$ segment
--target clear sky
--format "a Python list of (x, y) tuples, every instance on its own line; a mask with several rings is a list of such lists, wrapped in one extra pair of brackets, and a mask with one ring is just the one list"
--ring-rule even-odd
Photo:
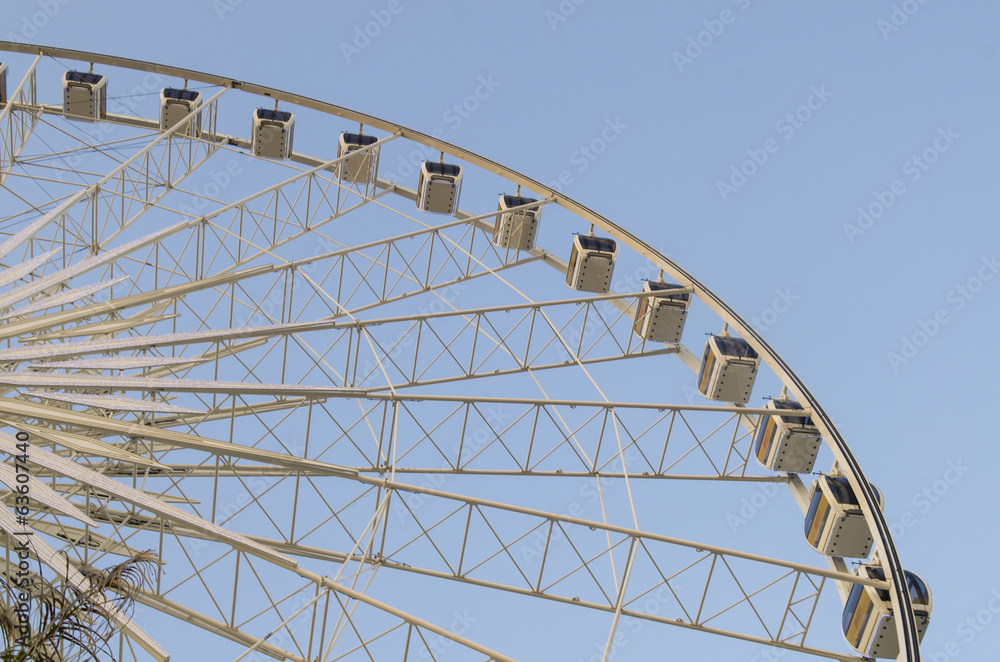
[(439, 128), (448, 140), (555, 186), (660, 248), (751, 320), (826, 406), (872, 482), (881, 487), (903, 564), (928, 581), (936, 604), (924, 649), (942, 659), (985, 660), (1000, 647), (1000, 614), (989, 610), (1000, 590), (993, 472), (1000, 455), (988, 413), (996, 408), (998, 360), (991, 350), (1000, 300), (997, 164), (1000, 151), (999, 4), (986, 0), (881, 0), (854, 2), (731, 0), (620, 3), (597, 0), (417, 3), (412, 0), (345, 2), (236, 0), (177, 0), (167, 3), (89, 2), (85, 0), (7, 0), (0, 9), (0, 38), (100, 52), (220, 74), (322, 99), (429, 133)]

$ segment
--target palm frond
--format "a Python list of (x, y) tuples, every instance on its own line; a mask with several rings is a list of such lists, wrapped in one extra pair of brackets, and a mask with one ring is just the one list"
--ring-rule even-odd
[[(49, 581), (38, 575), (31, 576), (25, 588), (22, 581), (15, 582), (0, 574), (0, 586), (7, 594), (6, 605), (0, 605), (0, 630), (5, 648), (0, 654), (0, 662), (82, 662), (86, 660), (115, 660), (109, 641), (117, 631), (114, 619), (116, 611), (130, 616), (136, 594), (151, 583), (159, 561), (154, 552), (145, 550), (116, 565), (100, 570), (81, 565), (78, 571), (86, 580), (82, 587), (63, 581)], [(24, 593), (30, 596), (29, 633), (26, 641), (21, 638), (18, 612), (11, 605), (23, 602)]]

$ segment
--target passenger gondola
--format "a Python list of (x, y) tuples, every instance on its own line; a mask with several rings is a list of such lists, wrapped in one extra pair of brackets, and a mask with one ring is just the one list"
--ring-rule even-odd
[(450, 215), (457, 211), (462, 180), (462, 168), (457, 165), (426, 161), (421, 166), (417, 190), (416, 205), (421, 211)]
[(762, 466), (775, 471), (802, 473), (808, 473), (812, 471), (822, 439), (821, 434), (809, 416), (792, 413), (802, 411), (802, 406), (793, 400), (785, 399), (772, 399), (765, 404), (765, 408), (781, 412), (790, 412), (763, 415), (759, 421), (755, 447), (757, 459)]
[[(165, 88), (160, 91), (160, 105), (159, 128), (164, 131), (172, 128), (186, 117), (201, 104), (202, 96), (200, 92), (183, 89)], [(180, 133), (194, 137), (200, 137), (202, 112), (198, 110), (187, 125)]]
[(492, 242), (500, 248), (528, 251), (534, 247), (535, 239), (541, 212), (541, 207), (527, 208), (514, 211), (508, 211), (516, 207), (537, 203), (537, 199), (512, 195), (501, 195), (499, 201), (498, 212), (495, 223)]
[(659, 294), (638, 298), (633, 330), (635, 334), (646, 340), (671, 343), (679, 343), (681, 337), (691, 298), (691, 293), (680, 291), (683, 286), (659, 281), (646, 281), (643, 286), (643, 293), (657, 292)]
[(372, 183), (377, 175), (378, 147), (355, 154), (354, 153), (377, 142), (377, 137), (369, 135), (358, 134), (343, 132), (340, 136), (338, 146), (338, 158), (345, 158), (337, 166), (337, 176), (339, 181), (367, 184)]
[(68, 71), (63, 74), (63, 111), (65, 115), (73, 118), (91, 121), (105, 119), (107, 115), (107, 80), (106, 76), (91, 73)]
[(614, 266), (618, 251), (617, 242), (610, 238), (597, 237), (590, 235), (575, 235), (567, 271), (567, 285), (575, 290), (599, 293), (609, 293)]
[(758, 370), (760, 359), (757, 353), (745, 340), (728, 336), (712, 335), (705, 346), (698, 382), (699, 392), (709, 399), (744, 404), (748, 402)]
[(6, 64), (0, 62), (0, 104), (6, 104), (7, 100), (7, 74), (8, 68)]
[[(856, 558), (866, 558), (871, 550), (873, 537), (854, 491), (844, 476), (821, 476), (812, 484), (809, 495), (809, 505), (804, 524), (804, 534), (809, 545), (819, 552), (829, 556)], [(882, 505), (881, 494), (875, 489), (880, 509)]]
[[(842, 618), (842, 630), (850, 646), (861, 655), (867, 657), (896, 659), (899, 654), (898, 635), (889, 590), (854, 583), (848, 596)], [(932, 596), (927, 586), (916, 574), (903, 570), (913, 610), (918, 639), (922, 640), (927, 628), (932, 608)], [(884, 570), (878, 565), (868, 564), (857, 567), (856, 574), (869, 579), (885, 580)]]
[(251, 151), (256, 156), (280, 160), (288, 158), (291, 154), (294, 123), (294, 114), (289, 112), (259, 108), (254, 111), (253, 120), (252, 143)]

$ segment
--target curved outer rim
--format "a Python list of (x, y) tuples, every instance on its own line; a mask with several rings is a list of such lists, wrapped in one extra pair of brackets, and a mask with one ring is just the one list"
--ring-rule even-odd
[(684, 285), (693, 287), (693, 293), (752, 346), (799, 402), (813, 410), (812, 417), (856, 493), (867, 521), (876, 533), (874, 543), (891, 585), (890, 595), (894, 613), (902, 627), (897, 627), (900, 649), (899, 660), (920, 661), (920, 651), (913, 611), (901, 564), (886, 520), (878, 505), (876, 493), (865, 477), (858, 462), (832, 420), (801, 380), (763, 337), (718, 296), (678, 265), (637, 237), (600, 214), (529, 177), (479, 155), (423, 133), (362, 113), (307, 97), (264, 86), (186, 69), (137, 60), (68, 49), (0, 41), (0, 51), (63, 58), (153, 73), (238, 89), (351, 120), (425, 145), (493, 173), (534, 192), (552, 198), (556, 204), (616, 237)]

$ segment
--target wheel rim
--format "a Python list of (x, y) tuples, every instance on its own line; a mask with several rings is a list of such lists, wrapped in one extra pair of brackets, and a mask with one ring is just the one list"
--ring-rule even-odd
[[(699, 358), (682, 346), (637, 343), (630, 331), (635, 289), (601, 298), (561, 289), (558, 272), (540, 297), (525, 291), (544, 264), (565, 270), (563, 243), (522, 253), (490, 247), (494, 198), (469, 196), (478, 204), (452, 218), (420, 215), (412, 205), (415, 193), (400, 181), (381, 179), (370, 186), (338, 186), (332, 173), (336, 152), (278, 163), (248, 157), (248, 134), (224, 131), (233, 88), (274, 99), (306, 117), (330, 116), (340, 131), (374, 130), (383, 154), (402, 145), (458, 160), (478, 174), (546, 201), (542, 221), (569, 231), (607, 233), (633, 252), (634, 275), (649, 263), (691, 290), (701, 305), (722, 323), (752, 344), (781, 384), (810, 412), (861, 502), (890, 582), (906, 659), (918, 659), (912, 612), (895, 549), (871, 488), (835, 426), (798, 378), (756, 331), (699, 281), (626, 229), (526, 177), (474, 154), (389, 122), (279, 91), (167, 67), (69, 51), (3, 44), (6, 51), (91, 63), (109, 72), (157, 72), (157, 87), (189, 81), (206, 85), (202, 138), (160, 132), (154, 119), (110, 111), (108, 121), (88, 124), (63, 119), (58, 108), (42, 102), (52, 82), (27, 76), (2, 115), (4, 188), (22, 205), (5, 222), (7, 336), (4, 417), (39, 440), (40, 471), (120, 493), (98, 506), (56, 481), (56, 497), (101, 523), (98, 551), (67, 544), (70, 557), (87, 564), (145, 543), (178, 562), (184, 545), (205, 545), (212, 560), (191, 561), (181, 582), (162, 576), (141, 603), (222, 632), (227, 639), (290, 659), (310, 659), (336, 641), (329, 653), (397, 638), (434, 657), (426, 632), (500, 660), (504, 652), (396, 607), (357, 589), (359, 583), (392, 570), (593, 609), (611, 618), (607, 656), (623, 614), (846, 660), (854, 655), (808, 644), (786, 621), (808, 628), (811, 616), (786, 607), (779, 618), (757, 616), (763, 629), (752, 633), (718, 626), (729, 610), (703, 614), (718, 563), (726, 567), (751, 613), (758, 610), (735, 565), (751, 564), (762, 587), (765, 567), (791, 582), (851, 581), (841, 560), (825, 569), (641, 531), (631, 490), (645, 477), (690, 478), (679, 468), (702, 452), (715, 474), (697, 475), (707, 480), (785, 482), (801, 497), (801, 480), (754, 471), (747, 448), (760, 408), (615, 400), (602, 389), (605, 364), (654, 366), (672, 355), (693, 370)], [(508, 503), (438, 487), (439, 478), (468, 491), (471, 476), (564, 481), (594, 479), (625, 475), (625, 488), (602, 521), (527, 507), (511, 494)], [(648, 461), (649, 439), (680, 421), (695, 435), (676, 460)], [(702, 598), (696, 605), (668, 580), (685, 567), (708, 566)], [(33, 524), (40, 534), (84, 535), (65, 516), (44, 515)], [(692, 428), (724, 427), (732, 439), (718, 459)], [(322, 499), (319, 480), (353, 485), (356, 492), (339, 507)], [(523, 568), (511, 557), (522, 586), (489, 564), (516, 549), (534, 562)], [(669, 617), (642, 611), (643, 600), (667, 588), (675, 610)], [(249, 566), (260, 615), (236, 614)], [(564, 439), (532, 458), (539, 418)], [(553, 531), (574, 542), (590, 535), (591, 556), (556, 548)], [(220, 481), (235, 486), (236, 511), (220, 519)], [(656, 579), (656, 549), (686, 550)], [(153, 499), (101, 481), (101, 474), (167, 496)], [(586, 574), (593, 579), (594, 600), (564, 590)], [(89, 472), (74, 476), (45, 450), (71, 456)], [(470, 533), (474, 514), (497, 539), (492, 548)], [(336, 547), (313, 544), (336, 524), (348, 534)], [(562, 572), (548, 576), (530, 547), (546, 527), (540, 555)], [(342, 223), (367, 213), (380, 220), (373, 233)], [(194, 610), (199, 582), (219, 618)], [(316, 450), (315, 430), (340, 429), (334, 443)], [(368, 514), (348, 513), (367, 538), (340, 521), (356, 502), (366, 504)], [(295, 577), (300, 583), (291, 594), (271, 595), (267, 589)], [(366, 427), (375, 448), (358, 448), (351, 431)], [(283, 633), (291, 645), (283, 648), (250, 631)], [(208, 567), (223, 567), (211, 589), (204, 585)], [(126, 357), (151, 357), (160, 364), (113, 363)], [(321, 524), (301, 514), (311, 508), (327, 509)], [(44, 139), (62, 135), (71, 145), (54, 149)], [(211, 496), (211, 513), (186, 500)], [(137, 524), (126, 511), (140, 506), (148, 518)], [(312, 561), (342, 563), (328, 574)], [(230, 591), (229, 616), (216, 595)], [(107, 363), (64, 363), (108, 355)], [(527, 436), (529, 451), (505, 442)], [(523, 384), (536, 385), (540, 394), (523, 397)], [(60, 360), (43, 372), (28, 363)], [(394, 560), (401, 551), (427, 565)], [(305, 427), (303, 447), (287, 442)], [(461, 441), (455, 448), (442, 447), (441, 436)], [(269, 564), (266, 579), (253, 566), (255, 561)], [(314, 491), (308, 500), (298, 496), (304, 482)], [(116, 447), (96, 447), (94, 439), (112, 439)], [(553, 383), (570, 395), (550, 398)], [(26, 57), (20, 75), (39, 64)], [(465, 533), (450, 530), (465, 516)], [(793, 587), (788, 603), (805, 599)], [(542, 379), (572, 369), (576, 376)], [(578, 386), (592, 397), (573, 398)]]

